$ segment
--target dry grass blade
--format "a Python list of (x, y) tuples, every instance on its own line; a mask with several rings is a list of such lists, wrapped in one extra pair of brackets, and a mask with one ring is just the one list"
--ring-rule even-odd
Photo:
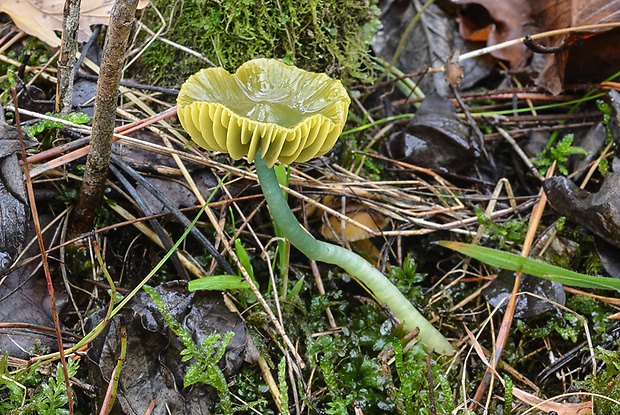
[[(36, 204), (32, 182), (29, 172), (29, 166), (27, 162), (23, 164), (24, 173), (32, 217), (36, 233), (40, 251), (51, 307), (58, 347), (60, 352), (60, 357), (64, 375), (70, 414), (73, 415), (73, 401), (68, 372), (66, 359), (64, 354), (64, 350), (59, 318), (56, 306), (55, 294), (43, 239)], [(16, 122), (23, 160), (26, 160), (26, 151), (24, 143), (24, 139), (20, 123), (19, 114), (15, 113)], [(14, 103), (17, 105), (17, 93), (15, 88), (11, 88)]]

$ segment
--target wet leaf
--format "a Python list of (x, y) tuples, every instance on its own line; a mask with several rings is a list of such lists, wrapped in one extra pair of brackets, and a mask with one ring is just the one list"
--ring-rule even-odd
[[(424, 73), (430, 64), (434, 67), (442, 66), (447, 58), (451, 55), (453, 48), (457, 47), (461, 54), (477, 48), (479, 44), (462, 40), (456, 31), (452, 23), (452, 18), (439, 7), (433, 3), (423, 14), (420, 20), (406, 37), (394, 66), (404, 73)], [(419, 9), (416, 2), (390, 0), (381, 2), (381, 20), (384, 28), (375, 37), (373, 48), (375, 54), (387, 62), (391, 61), (405, 32)], [(463, 62), (464, 76), (460, 84), (464, 88), (470, 87), (490, 73), (494, 65), (494, 58), (486, 56), (476, 60), (472, 59)], [(451, 93), (441, 73), (436, 73), (414, 78), (419, 87), (427, 94), (438, 93), (445, 96)]]
[(613, 245), (620, 248), (620, 173), (610, 172), (604, 177), (603, 182), (598, 192), (594, 193), (581, 189), (566, 177), (553, 177), (543, 182), (543, 187), (551, 205), (559, 214), (584, 227)]
[[(7, 324), (16, 323), (22, 326), (6, 328), (0, 331), (0, 354), (4, 354), (8, 350), (11, 356), (24, 359), (29, 359), (31, 350), (37, 353), (45, 352), (46, 347), (49, 350), (57, 350), (57, 342), (53, 329), (54, 325), (48, 293), (42, 272), (37, 261), (33, 261), (26, 265), (14, 269), (5, 275), (1, 274), (0, 295), (0, 322)], [(57, 289), (56, 294), (56, 305), (60, 314), (67, 304), (67, 296)], [(39, 247), (35, 242), (25, 254), (23, 258), (29, 258), (39, 254)], [(52, 219), (47, 216), (41, 216), (40, 220), (43, 228)], [(75, 338), (64, 336), (65, 346), (69, 347)], [(49, 247), (50, 243), (47, 237), (49, 233), (44, 234), (45, 246)], [(32, 230), (25, 237), (29, 240), (35, 236)], [(5, 211), (4, 203), (0, 211)]]
[[(377, 234), (372, 234), (350, 222), (345, 222), (343, 230), (341, 219), (335, 216), (325, 214), (321, 216), (322, 222), (320, 229), (321, 234), (327, 239), (333, 241), (337, 241), (343, 239), (350, 242), (354, 242), (364, 240), (371, 238)], [(354, 221), (376, 232), (380, 231), (387, 226), (390, 219), (378, 212), (370, 209), (352, 198), (347, 198), (346, 205), (344, 211), (345, 215)], [(320, 199), (322, 204), (338, 212), (342, 212), (342, 198), (328, 195)], [(356, 189), (353, 193), (360, 198), (373, 198), (372, 192), (363, 191)], [(314, 213), (314, 209), (310, 209), (309, 214)]]
[[(479, 33), (481, 29), (488, 28), (487, 44), (489, 46), (535, 33), (580, 26), (617, 22), (620, 21), (620, 0), (595, 0), (457, 0), (461, 4), (476, 4), (484, 7), (489, 13), (491, 20), (480, 25), (480, 13), (462, 13), (460, 29), (463, 37), (468, 38)], [(555, 94), (561, 93), (564, 83), (590, 82), (594, 79), (600, 81), (616, 72), (620, 61), (620, 51), (616, 46), (620, 40), (620, 31), (607, 29), (576, 32), (570, 34), (544, 39), (539, 42), (543, 47), (558, 48), (557, 52), (539, 56), (543, 62), (537, 66), (542, 69), (535, 83)], [(532, 53), (524, 45), (520, 44), (492, 52), (493, 56), (508, 61), (512, 67), (523, 66)]]
[(620, 258), (619, 254), (618, 247), (608, 243), (601, 239), (597, 238), (595, 241), (595, 247), (600, 259), (604, 269), (609, 275), (615, 278), (620, 279)]
[(461, 123), (451, 102), (437, 95), (431, 95), (424, 100), (413, 119), (403, 131), (392, 134), (386, 141), (383, 151), (390, 157), (396, 160), (403, 161), (422, 167), (458, 171), (465, 169), (473, 164), (480, 151), (476, 144), (471, 140), (468, 128)]
[[(562, 284), (556, 282), (543, 279), (527, 274), (522, 275), (520, 292), (535, 294), (543, 298), (526, 295), (518, 295), (515, 312), (515, 318), (530, 318), (541, 314), (547, 311), (557, 309), (547, 299), (559, 304), (563, 305), (565, 301), (565, 293)], [(494, 307), (501, 305), (501, 309), (505, 310), (508, 302), (505, 298), (511, 295), (515, 279), (515, 273), (511, 271), (502, 270), (497, 277), (482, 293), (486, 300)]]
[[(123, 368), (117, 400), (121, 413), (145, 413), (151, 401), (156, 400), (154, 414), (166, 414), (166, 406), (173, 414), (188, 414), (211, 413), (215, 397), (212, 390), (204, 385), (194, 385), (190, 388), (183, 388), (183, 377), (193, 361), (182, 362), (181, 352), (185, 347), (164, 322), (151, 297), (144, 292), (140, 292), (132, 302), (121, 312), (126, 320), (128, 335), (128, 350), (126, 362)], [(247, 347), (247, 331), (243, 322), (237, 315), (229, 311), (225, 305), (221, 294), (204, 292), (188, 293), (184, 283), (170, 282), (156, 288), (172, 315), (192, 337), (199, 346), (210, 334), (217, 333), (235, 332), (220, 363), (226, 377), (236, 373), (244, 359), (251, 359)], [(105, 393), (107, 381), (116, 361), (120, 348), (120, 339), (118, 334), (119, 318), (110, 321), (110, 327), (96, 339), (88, 353), (90, 377), (97, 388), (98, 393)], [(103, 315), (99, 312), (87, 320), (89, 325), (97, 324)], [(103, 396), (98, 396), (98, 401), (102, 402)]]
[[(16, 153), (20, 151), (20, 145), (16, 129), (0, 121), (0, 207), (0, 263), (0, 272), (6, 269), (12, 262), (21, 249), (27, 232), (27, 219), (29, 215), (26, 192), (22, 170), (19, 165)], [(26, 147), (32, 147), (36, 142), (25, 135)]]
[[(565, 81), (576, 82), (601, 81), (616, 72), (620, 63), (620, 52), (617, 46), (620, 36), (619, 30), (600, 29), (596, 30), (577, 32), (552, 38), (544, 44), (551, 47), (566, 46), (566, 48), (558, 53), (545, 55), (545, 63), (536, 83), (541, 86), (556, 94), (562, 91)], [(620, 21), (620, 0), (566, 0), (552, 1), (545, 1), (530, 1), (533, 16), (536, 16), (540, 30), (546, 31), (579, 26), (618, 22)]]

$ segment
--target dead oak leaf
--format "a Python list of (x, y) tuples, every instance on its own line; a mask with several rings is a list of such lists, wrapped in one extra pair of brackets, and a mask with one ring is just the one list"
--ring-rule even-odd
[[(61, 39), (54, 31), (62, 31), (64, 0), (15, 0), (0, 2), (0, 11), (9, 15), (18, 28), (28, 34), (37, 38), (53, 47), (59, 47)], [(78, 42), (86, 42), (92, 34), (90, 25), (107, 24), (114, 0), (82, 0), (78, 38)], [(138, 9), (144, 8), (148, 4), (148, 0), (140, 0)]]
[[(545, 40), (548, 46), (553, 47), (563, 46), (562, 52), (545, 56), (545, 63), (537, 80), (536, 84), (555, 94), (562, 92), (565, 83), (596, 82), (600, 81), (615, 73), (620, 62), (620, 54), (617, 45), (620, 35), (618, 29), (613, 30), (609, 29), (575, 32)], [(534, 1), (530, 0), (533, 15), (535, 15), (540, 28), (544, 31), (599, 24), (620, 22), (620, 0), (554, 0)]]

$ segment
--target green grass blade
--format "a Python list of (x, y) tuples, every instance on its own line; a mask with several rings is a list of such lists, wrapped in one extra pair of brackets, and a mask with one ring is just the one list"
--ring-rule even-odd
[(565, 285), (574, 287), (600, 289), (613, 290), (620, 291), (620, 279), (582, 274), (536, 260), (511, 253), (464, 243), (449, 241), (439, 241), (438, 244), (443, 247), (456, 251), (462, 254), (473, 258), (492, 266), (515, 271), (519, 271), (533, 275)]
[(215, 276), (211, 276), (190, 281), (188, 284), (189, 291), (206, 290), (218, 290), (241, 289), (250, 289), (249, 284), (241, 277), (234, 275), (219, 275)]

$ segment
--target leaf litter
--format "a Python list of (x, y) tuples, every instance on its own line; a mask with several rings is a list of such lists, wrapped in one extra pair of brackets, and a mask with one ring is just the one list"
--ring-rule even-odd
[[(580, 78), (566, 75), (574, 66), (560, 54), (544, 56), (542, 76), (528, 71), (541, 56), (522, 46), (505, 53), (503, 66), (489, 56), (461, 61), (465, 68), (460, 93), (465, 106), (451, 99), (449, 115), (431, 92), (453, 97), (439, 70), (449, 60), (453, 45), (474, 49), (483, 41), (494, 43), (537, 31), (613, 20), (615, 14), (595, 5), (563, 26), (547, 16), (549, 23), (530, 32), (531, 27), (516, 27), (515, 9), (508, 3), (493, 9), (493, 2), (478, 2), (488, 9), (494, 28), (486, 38), (459, 39), (454, 10), (430, 7), (395, 62), (402, 75), (392, 75), (376, 85), (357, 89), (364, 97), (354, 111), (367, 114), (369, 122), (396, 115), (418, 112), (411, 120), (384, 122), (344, 136), (330, 156), (290, 169), (289, 196), (299, 215), (314, 210), (320, 213), (307, 218), (307, 228), (314, 232), (327, 227), (345, 243), (351, 242), (341, 230), (353, 225), (365, 231), (376, 249), (364, 248), (384, 270), (405, 266), (407, 254), (412, 254), (427, 279), (414, 278), (406, 289), (426, 290), (426, 296), (410, 292), (465, 352), (468, 338), (484, 363), (488, 362), (478, 342), (490, 350), (493, 344), (489, 329), (478, 328), (486, 317), (481, 291), (494, 309), (496, 300), (512, 291), (512, 278), (492, 295), (479, 289), (498, 270), (450, 256), (431, 243), (439, 239), (479, 238), (481, 244), (497, 246), (498, 240), (483, 235), (475, 211), (476, 205), (487, 206), (497, 177), (508, 177), (515, 193), (497, 197), (488, 216), (500, 225), (514, 218), (527, 219), (541, 185), (512, 150), (526, 145), (537, 131), (546, 139), (574, 129), (578, 146), (581, 135), (603, 117), (590, 105), (571, 116), (563, 102), (574, 101), (587, 93), (583, 87), (565, 91), (566, 82)], [(251, 400), (253, 383), (271, 384), (262, 378), (276, 369), (273, 361), (285, 357), (291, 406), (310, 412), (338, 407), (353, 414), (356, 404), (368, 414), (382, 407), (385, 413), (399, 413), (398, 399), (408, 381), (395, 377), (380, 401), (373, 398), (374, 389), (347, 390), (343, 379), (357, 379), (352, 373), (371, 374), (377, 365), (390, 372), (390, 363), (381, 361), (377, 354), (389, 351), (391, 343), (376, 334), (391, 333), (383, 327), (390, 318), (378, 308), (366, 316), (378, 326), (362, 329), (346, 317), (369, 300), (322, 266), (312, 268), (292, 251), (286, 296), (275, 295), (276, 284), (284, 275), (270, 264), (274, 256), (268, 214), (259, 204), (252, 170), (219, 154), (206, 155), (189, 144), (173, 120), (161, 120), (149, 138), (139, 133), (119, 138), (120, 154), (131, 149), (135, 169), (148, 179), (153, 175), (176, 176), (175, 185), (160, 187), (162, 177), (151, 180), (191, 215), (220, 177), (230, 174), (212, 205), (213, 219), (201, 224), (213, 237), (215, 247), (221, 250), (223, 236), (241, 241), (263, 293), (293, 339), (332, 337), (353, 356), (365, 356), (348, 367), (337, 359), (325, 341), (325, 356), (307, 356), (314, 376), (291, 364), (290, 356), (252, 296), (242, 290), (232, 294), (246, 321), (234, 323), (241, 348), (247, 347), (247, 332), (262, 339), (257, 345), (262, 354), (269, 357), (261, 371), (252, 363), (239, 370), (235, 354), (225, 353), (224, 361), (235, 360), (234, 370), (225, 374), (239, 380), (236, 391)], [(140, 294), (139, 301), (126, 310), (136, 351), (129, 354), (131, 368), (127, 368), (119, 405), (130, 405), (132, 397), (140, 400), (138, 413), (143, 413), (153, 397), (191, 411), (210, 411), (209, 401), (187, 397), (199, 390), (180, 387), (183, 375), (178, 338), (169, 334), (144, 294)], [(516, 391), (513, 411), (523, 413), (530, 404), (544, 410), (568, 413), (575, 408), (558, 400), (550, 406), (520, 391), (537, 383), (530, 391), (544, 398), (560, 395), (571, 381), (557, 371), (559, 379), (536, 383), (537, 369), (553, 363), (537, 354), (560, 355), (574, 346), (548, 330), (543, 340), (532, 333), (552, 322), (557, 333), (573, 333), (579, 341), (590, 336), (589, 328), (541, 298), (532, 303), (517, 306), (517, 318), (531, 330), (511, 332), (503, 357), (512, 377), (525, 379)], [(553, 178), (545, 187), (561, 182), (550, 202), (563, 208), (568, 222), (553, 232), (563, 238), (577, 240), (579, 248), (570, 255), (564, 250), (548, 251), (544, 245), (536, 253), (567, 268), (591, 267), (594, 273), (605, 273), (592, 251), (592, 230), (615, 242), (613, 213), (595, 221), (579, 218), (595, 205), (588, 202), (594, 197), (603, 201), (604, 214), (618, 205), (611, 172), (604, 176), (594, 169), (583, 195), (562, 177)], [(113, 184), (108, 197), (110, 209), (96, 232), (107, 244), (107, 259), (119, 286), (130, 287), (161, 257), (163, 251), (144, 238), (143, 215), (134, 205), (134, 200)], [(419, 9), (389, 1), (382, 3), (384, 29), (373, 48), (388, 64), (397, 51), (400, 36)], [(117, 355), (117, 321), (113, 320), (109, 330), (88, 353), (93, 360), (90, 381), (104, 389)], [(125, 88), (125, 103), (117, 115), (128, 121), (142, 120), (170, 106), (138, 88)], [(607, 338), (611, 324), (603, 318), (608, 309), (569, 294), (567, 305), (579, 310), (594, 326), (594, 341), (613, 349)], [(486, 150), (495, 157), (496, 171), (485, 157), (473, 157), (482, 150), (458, 142), (470, 134), (460, 121), (468, 110), (483, 128)], [(197, 321), (210, 321), (203, 314), (219, 296), (200, 306), (179, 285), (168, 300), (172, 310), (198, 314)], [(180, 252), (194, 264), (197, 275), (209, 275), (218, 267), (211, 256), (188, 242)], [(63, 173), (75, 174), (74, 165), (60, 163), (45, 172), (41, 169), (34, 173), (70, 197)], [(557, 284), (546, 286), (526, 277), (520, 290), (534, 292), (561, 305), (564, 292)], [(167, 232), (178, 236), (181, 225), (143, 190), (139, 190)], [(78, 301), (81, 313), (107, 301), (99, 281), (99, 290), (77, 283), (90, 292)], [(426, 153), (428, 161), (409, 149), (405, 136), (416, 133), (416, 138), (438, 146)], [(575, 35), (568, 42), (571, 59), (579, 60), (580, 42), (591, 38), (605, 39), (599, 32)], [(317, 295), (305, 275), (314, 272), (327, 288), (327, 295)], [(320, 316), (328, 306), (337, 320), (351, 324), (332, 328)], [(258, 390), (274, 402), (282, 402), (282, 389), (271, 387)], [(416, 95), (404, 79), (414, 79), (428, 97)], [(515, 141), (509, 147), (495, 128), (503, 127)], [(359, 223), (353, 212), (367, 211), (372, 223)], [(132, 212), (135, 219), (119, 219), (117, 205)], [(92, 278), (92, 269), (69, 275), (75, 285), (78, 276)], [(433, 128), (454, 141), (437, 144)], [(577, 362), (572, 362), (573, 377), (586, 379)], [(594, 85), (604, 80), (602, 76), (579, 74)], [(467, 369), (463, 378), (480, 374), (485, 366)], [(474, 342), (462, 329), (463, 322), (479, 336)], [(598, 153), (606, 143), (599, 139), (588, 151)], [(489, 402), (488, 410), (505, 411), (500, 402)], [(449, 400), (461, 402), (454, 382)], [(425, 112), (434, 127), (420, 128)], [(175, 274), (170, 268), (161, 271), (161, 281)], [(365, 336), (375, 339), (370, 350), (363, 345)], [(581, 168), (588, 169), (601, 158), (593, 157)], [(557, 109), (531, 109), (551, 102)], [(458, 374), (451, 372), (444, 382), (457, 381)], [(460, 8), (461, 23), (467, 18), (467, 8)], [(143, 387), (148, 393), (135, 393), (131, 387)], [(468, 90), (474, 84), (486, 88), (482, 91)], [(74, 325), (76, 318), (65, 318), (66, 326)], [(589, 409), (586, 397), (578, 409)], [(209, 170), (209, 179), (195, 174)], [(128, 225), (141, 226), (138, 231), (129, 231)], [(66, 126), (84, 137), (85, 131)], [(605, 156), (612, 168), (616, 158)], [(464, 394), (474, 396), (473, 384)], [(531, 7), (525, 2), (514, 2), (520, 7)], [(391, 149), (380, 154), (381, 144)], [(144, 384), (145, 373), (154, 375)], [(314, 306), (322, 313), (309, 313)], [(589, 383), (580, 384), (587, 393)], [(36, 288), (23, 286), (25, 293)], [(568, 164), (568, 174), (576, 173)]]

